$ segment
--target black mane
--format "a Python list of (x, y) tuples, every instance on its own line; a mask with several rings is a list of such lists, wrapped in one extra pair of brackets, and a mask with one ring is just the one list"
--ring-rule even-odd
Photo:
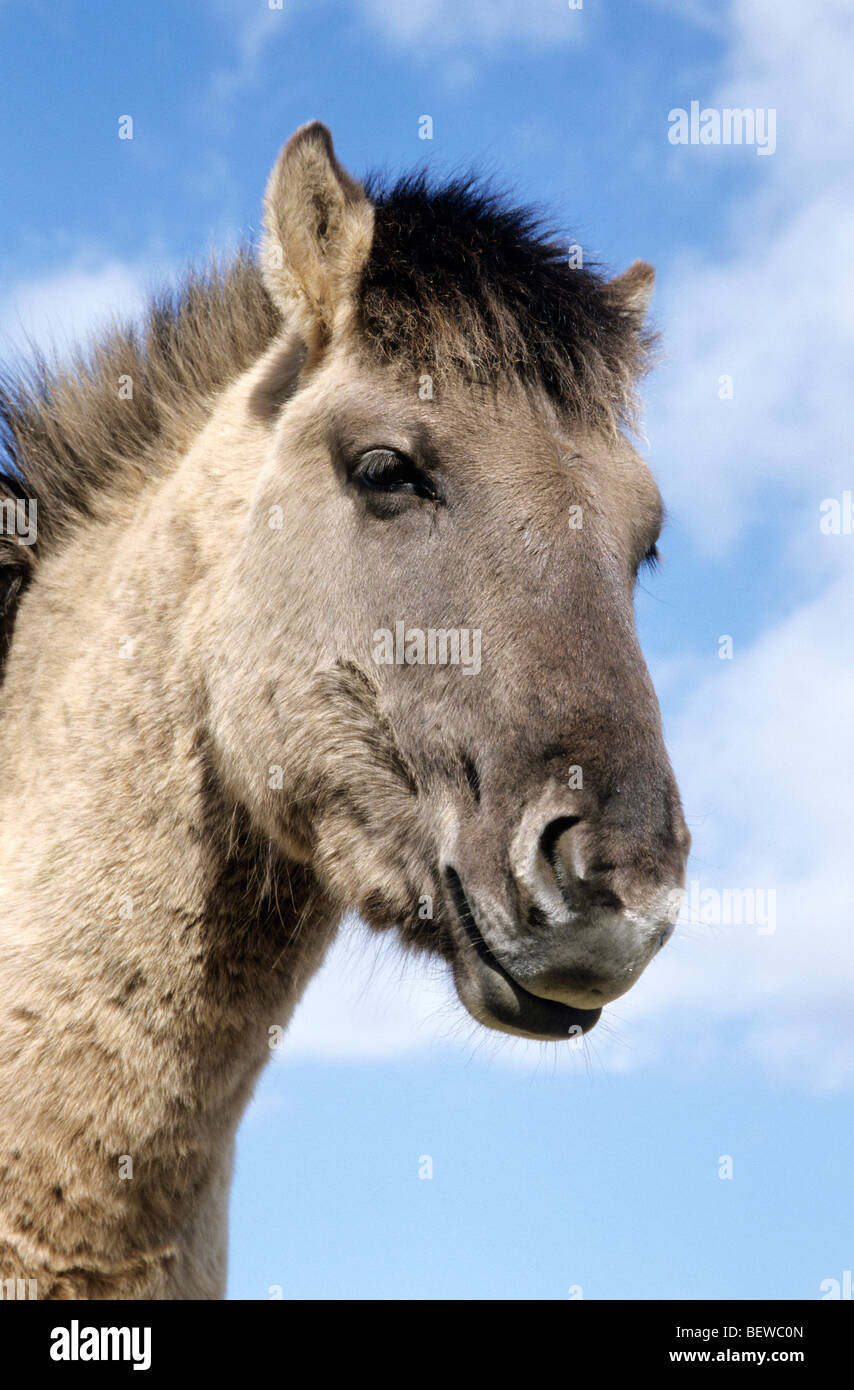
[(568, 243), (560, 244), (530, 209), (515, 206), (473, 176), (435, 184), (421, 171), (384, 187), (376, 176), (369, 177), (365, 188), (376, 207), (373, 247), (359, 286), (360, 329), (385, 360), (406, 362), (427, 370), (459, 370), (479, 381), (490, 381), (501, 375), (515, 375), (525, 383), (541, 387), (558, 404), (580, 418), (601, 423), (630, 423), (634, 407), (633, 383), (644, 367), (652, 341), (608, 293), (605, 280), (593, 262), (575, 266)]

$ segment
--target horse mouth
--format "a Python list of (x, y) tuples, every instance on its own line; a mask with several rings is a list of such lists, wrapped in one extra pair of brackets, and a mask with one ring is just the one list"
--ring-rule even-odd
[(478, 926), (459, 876), (453, 868), (447, 867), (445, 875), (458, 929), (454, 934), (456, 948), (453, 960), (454, 982), (461, 1001), (477, 1021), (496, 1030), (540, 1040), (560, 1040), (575, 1039), (591, 1030), (601, 1016), (601, 1009), (580, 1009), (530, 992), (515, 980), (492, 953)]

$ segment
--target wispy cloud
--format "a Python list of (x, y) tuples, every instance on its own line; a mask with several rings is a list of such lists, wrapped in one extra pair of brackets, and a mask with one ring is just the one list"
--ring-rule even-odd
[[(850, 252), (854, 230), (854, 187), (838, 177), (854, 141), (854, 102), (846, 75), (854, 61), (854, 13), (835, 0), (815, 11), (801, 6), (781, 7), (770, 0), (741, 0), (732, 7), (732, 45), (716, 91), (703, 95), (703, 105), (776, 108), (779, 144), (774, 156), (757, 162), (755, 187), (731, 202), (726, 239), (712, 259), (687, 253), (669, 267), (660, 309), (670, 359), (660, 411), (650, 419), (650, 434), (658, 454), (677, 463), (667, 471), (668, 497), (706, 551), (722, 554), (756, 520), (785, 526), (785, 512), (776, 506), (775, 488), (784, 488), (788, 500), (809, 498), (811, 487), (843, 486), (848, 466), (847, 424), (854, 322), (854, 274)], [(686, 147), (679, 155), (691, 161), (692, 177), (702, 184), (719, 150)], [(719, 378), (732, 378), (732, 399), (719, 397)], [(685, 93), (674, 91), (661, 107), (680, 104)], [(697, 422), (689, 442), (683, 437), (686, 417)]]
[(0, 300), (0, 355), (4, 360), (27, 351), (31, 342), (48, 353), (54, 350), (61, 352), (84, 340), (102, 324), (113, 319), (121, 320), (138, 315), (144, 306), (151, 285), (161, 278), (159, 267), (152, 263), (128, 263), (108, 254), (90, 250), (76, 257), (71, 265), (51, 273), (18, 282)]
[(696, 838), (690, 876), (720, 900), (724, 889), (761, 891), (775, 894), (773, 931), (761, 923), (730, 925), (715, 918), (714, 898), (710, 924), (685, 925), (641, 986), (621, 1003), (628, 1030), (662, 1054), (675, 1033), (705, 1034), (716, 1053), (754, 1057), (777, 1074), (820, 1090), (854, 1084), (854, 934), (851, 930), (851, 845), (854, 840), (854, 812), (843, 772), (854, 765), (854, 661), (844, 635), (847, 615), (854, 611), (854, 566), (849, 566), (816, 598), (803, 604), (730, 662), (718, 662), (694, 688), (672, 729), (671, 743)]
[(248, 5), (242, 0), (216, 0), (215, 11), (233, 36), (234, 50), (232, 59), (213, 74), (210, 86), (210, 94), (215, 107), (225, 114), (236, 95), (253, 84), (259, 77), (265, 52), (272, 41), (285, 33), (290, 19), (297, 6), (297, 0), (282, 0), (282, 8), (272, 8), (263, 0)]
[[(477, 76), (477, 65), (521, 44), (533, 50), (576, 44), (583, 39), (588, 17), (582, 8), (572, 8), (567, 0), (468, 0), (464, 5), (451, 0), (346, 0), (346, 6), (368, 33), (416, 61), (443, 57), (442, 73), (451, 83), (467, 83)], [(282, 9), (272, 9), (262, 0), (247, 6), (242, 0), (216, 0), (215, 13), (233, 36), (234, 58), (215, 72), (210, 85), (211, 107), (226, 120), (232, 99), (259, 79), (266, 54), (303, 8), (299, 0), (283, 0)], [(324, 1), (331, 21), (338, 18), (341, 6)]]
[(492, 54), (505, 46), (519, 44), (536, 47), (577, 43), (583, 37), (584, 9), (571, 9), (566, 0), (481, 0), (469, 0), (465, 5), (453, 0), (409, 0), (404, 5), (397, 0), (357, 0), (357, 5), (364, 18), (392, 43), (412, 51), (417, 47), (435, 52), (453, 49), (476, 49), (479, 55)]

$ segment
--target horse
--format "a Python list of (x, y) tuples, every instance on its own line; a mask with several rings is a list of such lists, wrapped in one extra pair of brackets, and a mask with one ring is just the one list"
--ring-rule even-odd
[(328, 128), (314, 121), (285, 144), (267, 184), (261, 245), (189, 273), (131, 326), (114, 325), (68, 357), (8, 367), (0, 391), (0, 437), (7, 462), (0, 493), (0, 742), (0, 1280), (8, 1297), (23, 1287), (41, 1299), (215, 1299), (225, 1296), (228, 1197), (236, 1128), (271, 1049), (348, 912), (447, 966), (460, 1004), (484, 1028), (554, 1042), (581, 1038), (640, 975), (674, 930), (689, 841), (655, 693), (637, 640), (633, 595), (640, 567), (656, 560), (663, 502), (637, 441), (638, 382), (655, 357), (655, 335), (645, 325), (655, 271), (641, 260), (614, 278), (574, 257), (537, 216), (475, 176), (355, 180), (338, 162)]

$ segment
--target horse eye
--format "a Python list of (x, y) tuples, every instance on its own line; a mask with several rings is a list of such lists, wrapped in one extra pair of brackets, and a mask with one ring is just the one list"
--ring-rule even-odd
[(368, 452), (361, 457), (351, 475), (353, 481), (370, 490), (398, 493), (407, 493), (434, 500), (437, 494), (429, 478), (406, 456), (393, 449), (376, 449)]

